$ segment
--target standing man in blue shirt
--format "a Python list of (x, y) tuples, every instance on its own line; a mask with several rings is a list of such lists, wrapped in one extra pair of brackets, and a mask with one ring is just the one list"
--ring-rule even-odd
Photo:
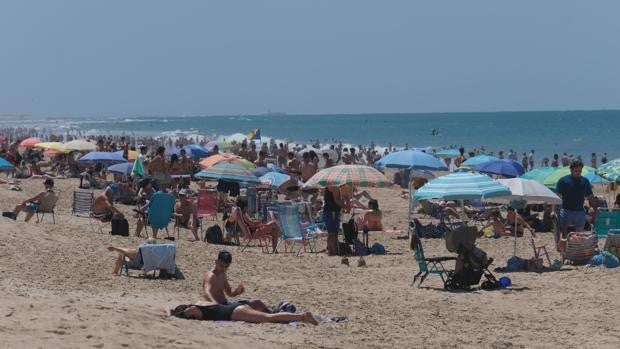
[(585, 224), (585, 214), (584, 203), (586, 197), (592, 208), (596, 209), (596, 199), (593, 194), (591, 185), (588, 179), (581, 176), (583, 165), (582, 161), (576, 159), (571, 161), (570, 165), (570, 174), (563, 177), (557, 182), (556, 191), (562, 198), (562, 208), (560, 212), (560, 219), (563, 236), (567, 236), (567, 226), (575, 226), (577, 231), (583, 231)]

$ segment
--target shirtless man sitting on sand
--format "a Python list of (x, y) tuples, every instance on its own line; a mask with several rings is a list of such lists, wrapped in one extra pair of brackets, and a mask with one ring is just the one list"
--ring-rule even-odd
[(225, 297), (235, 297), (242, 294), (244, 292), (244, 288), (242, 284), (238, 285), (236, 289), (232, 290), (227, 279), (227, 275), (226, 273), (232, 261), (232, 257), (230, 253), (224, 250), (219, 252), (214, 268), (206, 273), (204, 276), (202, 285), (203, 287), (203, 295), (206, 301), (208, 301), (223, 305), (237, 304), (248, 305), (252, 308), (261, 312), (267, 313), (271, 313), (267, 306), (260, 300), (246, 300), (230, 301)]

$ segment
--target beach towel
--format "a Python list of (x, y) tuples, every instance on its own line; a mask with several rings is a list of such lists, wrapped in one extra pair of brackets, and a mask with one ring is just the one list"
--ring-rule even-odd
[(175, 264), (176, 246), (173, 244), (141, 244), (139, 247), (143, 263), (143, 269), (148, 272), (150, 271), (162, 269), (171, 274), (176, 274), (176, 262)]

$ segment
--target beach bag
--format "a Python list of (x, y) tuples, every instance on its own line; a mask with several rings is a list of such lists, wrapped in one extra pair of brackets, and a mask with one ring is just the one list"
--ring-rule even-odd
[(116, 218), (111, 220), (111, 235), (129, 236), (129, 226), (128, 221), (124, 218)]
[(372, 254), (378, 255), (382, 255), (386, 253), (385, 247), (381, 244), (376, 242), (371, 246), (370, 250)]
[(222, 244), (223, 242), (223, 233), (219, 225), (215, 225), (208, 228), (204, 237), (205, 241), (211, 244)]
[(358, 236), (358, 232), (357, 225), (352, 217), (348, 222), (342, 223), (342, 227), (345, 241), (348, 244), (352, 244), (357, 240)]

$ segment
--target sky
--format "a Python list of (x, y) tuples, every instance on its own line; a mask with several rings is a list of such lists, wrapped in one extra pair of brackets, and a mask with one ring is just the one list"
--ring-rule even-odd
[(478, 0), (414, 1), (317, 0), (179, 1), (139, 0), (126, 1), (0, 0), (0, 114), (15, 113), (63, 117), (214, 115), (259, 114), (269, 110), (294, 114), (537, 110), (620, 109), (620, 20), (620, 1), (527, 0), (517, 1)]

